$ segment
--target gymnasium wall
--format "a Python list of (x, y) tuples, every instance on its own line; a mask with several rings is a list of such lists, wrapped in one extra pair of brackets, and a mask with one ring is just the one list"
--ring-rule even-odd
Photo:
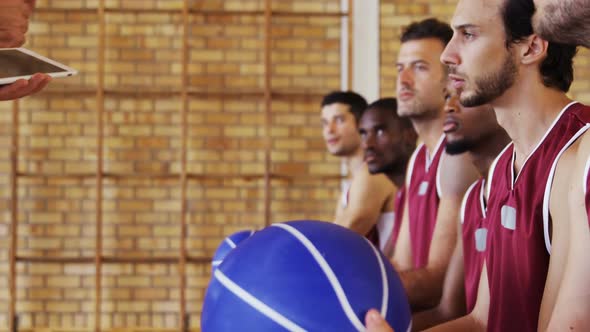
[[(45, 92), (17, 103), (0, 102), (0, 330), (8, 330), (10, 258), (11, 178), (17, 179), (18, 258), (16, 265), (16, 311), (21, 331), (91, 331), (98, 317), (102, 331), (163, 330), (178, 331), (181, 325), (181, 289), (185, 289), (188, 327), (199, 331), (199, 314), (210, 271), (207, 261), (221, 239), (237, 230), (264, 227), (268, 195), (269, 222), (303, 218), (331, 219), (340, 186), (340, 162), (326, 153), (320, 131), (319, 106), (322, 94), (340, 88), (341, 34), (340, 0), (272, 0), (273, 11), (283, 13), (272, 17), (271, 72), (270, 91), (265, 84), (264, 0), (189, 0), (188, 66), (184, 69), (182, 0), (106, 0), (104, 48), (100, 46), (99, 0), (39, 0), (26, 47), (73, 66), (81, 72), (77, 77), (55, 80)], [(416, 19), (433, 16), (449, 19), (456, 1), (431, 0), (381, 0), (381, 92), (384, 97), (395, 94), (395, 59), (401, 27)], [(578, 58), (572, 96), (590, 103), (590, 66), (586, 50)], [(97, 214), (102, 216), (102, 247), (100, 316), (95, 318)], [(186, 223), (186, 251), (189, 261), (184, 269), (179, 265), (183, 217)], [(18, 173), (11, 169), (11, 146), (14, 129), (18, 138)], [(98, 145), (103, 145), (102, 173), (98, 176)], [(270, 117), (266, 112), (265, 92), (272, 96)], [(18, 107), (18, 122), (15, 127), (12, 117), (13, 107)], [(186, 146), (183, 150), (182, 126), (187, 128)], [(105, 58), (102, 68), (97, 65), (101, 51)], [(99, 98), (96, 91), (104, 91), (104, 99)], [(179, 276), (186, 275), (184, 288)], [(99, 124), (98, 110), (104, 110)], [(184, 100), (188, 111), (183, 118)], [(183, 90), (183, 76), (188, 84)]]
[[(400, 44), (399, 40), (403, 27), (414, 21), (430, 17), (435, 17), (450, 22), (454, 11), (457, 0), (380, 0), (381, 4), (380, 43), (381, 53), (381, 79), (380, 84), (382, 96), (395, 94), (395, 89), (397, 73), (395, 65), (396, 57)], [(590, 52), (586, 49), (581, 48), (575, 60), (575, 80), (570, 90), (570, 97), (584, 103), (590, 103)]]

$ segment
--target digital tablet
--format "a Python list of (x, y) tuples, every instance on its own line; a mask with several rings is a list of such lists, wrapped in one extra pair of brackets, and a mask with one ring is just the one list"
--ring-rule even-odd
[(34, 52), (23, 48), (0, 48), (0, 85), (10, 84), (20, 79), (28, 79), (36, 73), (44, 73), (54, 77), (66, 77), (76, 75), (77, 71), (56, 61), (49, 59)]

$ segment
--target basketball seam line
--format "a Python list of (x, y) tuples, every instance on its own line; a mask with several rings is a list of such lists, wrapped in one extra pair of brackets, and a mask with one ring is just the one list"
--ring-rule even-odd
[(231, 246), (233, 250), (234, 249), (236, 248), (236, 244), (229, 238), (226, 238), (225, 240), (230, 246), (230, 248)]
[(388, 280), (384, 264), (379, 253), (375, 247), (371, 243), (368, 239), (364, 238), (371, 247), (378, 261), (381, 274), (382, 284), (382, 289), (383, 293), (381, 309), (381, 314), (384, 318), (387, 314), (388, 306), (388, 298), (389, 292), (387, 280)]
[(302, 328), (255, 297), (230, 279), (218, 269), (214, 273), (217, 280), (226, 288), (240, 299), (269, 318), (289, 331), (300, 332), (305, 332), (306, 330)]
[(274, 224), (271, 226), (282, 228), (299, 240), (310, 253), (316, 261), (326, 276), (335, 293), (340, 304), (351, 324), (359, 331), (366, 331), (365, 327), (358, 318), (354, 312), (336, 276), (327, 262), (308, 238), (296, 229), (291, 226), (284, 224)]

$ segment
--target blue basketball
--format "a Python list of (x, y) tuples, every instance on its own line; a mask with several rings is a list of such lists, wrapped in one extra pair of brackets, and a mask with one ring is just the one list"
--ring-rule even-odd
[(246, 230), (244, 231), (240, 231), (230, 235), (223, 240), (218, 247), (215, 252), (213, 256), (212, 263), (212, 270), (215, 270), (222, 262), (229, 252), (236, 248), (240, 243), (251, 236), (255, 232), (251, 230)]
[(242, 331), (264, 332), (269, 331), (364, 331), (364, 316), (370, 308), (378, 309), (397, 332), (409, 331), (411, 324), (411, 314), (406, 295), (398, 276), (386, 258), (366, 239), (347, 229), (331, 223), (316, 221), (293, 221), (273, 225), (257, 232), (229, 253), (214, 273), (204, 300), (200, 326), (204, 332)]

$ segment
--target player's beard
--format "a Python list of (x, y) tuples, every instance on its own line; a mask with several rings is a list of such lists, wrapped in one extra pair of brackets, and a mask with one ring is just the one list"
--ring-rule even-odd
[(475, 90), (471, 95), (461, 94), (460, 103), (466, 107), (474, 107), (483, 105), (489, 103), (499, 97), (514, 84), (517, 74), (517, 66), (509, 51), (508, 53), (507, 51), (505, 59), (499, 69), (499, 70), (489, 73), (483, 75), (474, 79), (475, 86)]
[(456, 155), (464, 153), (469, 151), (473, 149), (474, 143), (473, 141), (465, 138), (454, 141), (447, 141), (445, 147), (445, 151), (450, 155)]

